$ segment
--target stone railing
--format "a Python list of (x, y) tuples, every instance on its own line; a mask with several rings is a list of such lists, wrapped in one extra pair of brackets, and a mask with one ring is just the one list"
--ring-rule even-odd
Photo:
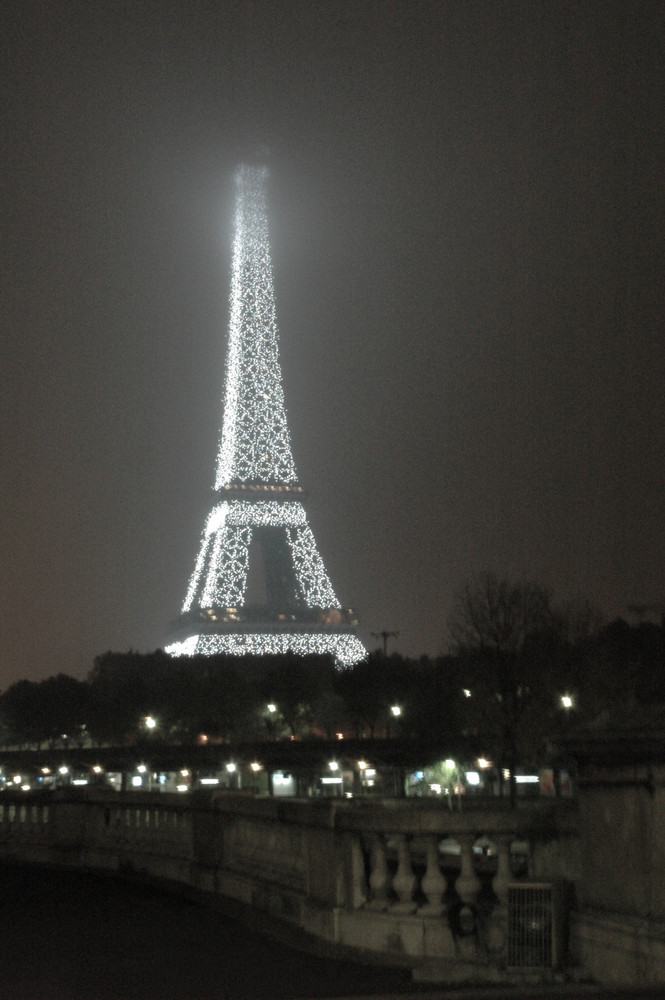
[(463, 978), (460, 963), (477, 979), (479, 967), (499, 969), (506, 964), (509, 887), (518, 874), (541, 880), (575, 879), (577, 838), (575, 804), (561, 801), (524, 802), (516, 811), (497, 799), (469, 801), (463, 812), (453, 812), (433, 800), (280, 800), (217, 792), (207, 796), (111, 794), (103, 790), (89, 789), (40, 797), (6, 791), (0, 798), (0, 859), (134, 873), (173, 882), (218, 898), (234, 900), (332, 944), (415, 965), (426, 960), (451, 962), (451, 978)]

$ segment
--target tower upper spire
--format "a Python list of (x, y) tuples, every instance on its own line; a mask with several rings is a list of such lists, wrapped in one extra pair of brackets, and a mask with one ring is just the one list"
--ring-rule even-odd
[(288, 431), (279, 358), (272, 266), (269, 243), (266, 192), (268, 170), (266, 166), (242, 165), (236, 173), (236, 209), (232, 272), (229, 344), (226, 377), (224, 413), (215, 486), (219, 489), (237, 482), (293, 483), (297, 480)]

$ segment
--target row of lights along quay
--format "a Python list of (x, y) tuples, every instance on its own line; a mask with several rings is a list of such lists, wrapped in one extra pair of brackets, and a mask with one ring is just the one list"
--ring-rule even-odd
[[(59, 789), (86, 786), (112, 788), (119, 792), (186, 793), (214, 790), (253, 795), (311, 797), (416, 796), (420, 797), (495, 796), (504, 793), (509, 773), (499, 773), (490, 760), (482, 756), (452, 757), (450, 749), (437, 742), (395, 738), (388, 739), (278, 740), (238, 745), (205, 743), (175, 746), (158, 742), (124, 747), (91, 747), (43, 750), (6, 750), (0, 753), (0, 792), (10, 789), (48, 794)], [(518, 795), (570, 793), (571, 783), (568, 773), (520, 768), (515, 777)]]
[[(317, 741), (274, 740), (263, 743), (234, 745), (206, 743), (193, 746), (171, 746), (156, 742), (148, 746), (101, 748), (7, 751), (0, 754), (0, 791), (12, 787), (30, 791), (92, 785), (111, 787), (119, 791), (188, 792), (210, 788), (259, 795), (296, 796), (381, 794), (386, 795), (402, 794), (405, 769), (402, 760), (410, 763), (415, 749), (395, 740), (357, 741), (343, 741)], [(365, 743), (372, 743), (368, 751)]]

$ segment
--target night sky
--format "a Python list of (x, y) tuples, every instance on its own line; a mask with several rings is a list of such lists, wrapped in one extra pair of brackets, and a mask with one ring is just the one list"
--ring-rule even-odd
[(665, 361), (664, 310), (665, 8), (660, 2), (463, 2), (148, 2), (21, 2), (1, 6), (2, 357), (0, 499), (0, 690), (23, 676), (36, 680), (61, 671), (83, 678), (99, 652), (160, 648), (183, 600), (211, 500), (226, 347), (235, 167), (246, 151), (265, 144), (271, 153), (271, 233), (283, 375), (294, 455), (316, 540), (340, 601), (360, 612), (362, 640), (374, 648), (371, 631), (399, 631), (389, 648), (410, 656), (447, 650), (446, 621), (455, 589), (482, 570), (541, 581), (561, 600), (586, 596), (611, 619), (632, 603), (665, 603)]

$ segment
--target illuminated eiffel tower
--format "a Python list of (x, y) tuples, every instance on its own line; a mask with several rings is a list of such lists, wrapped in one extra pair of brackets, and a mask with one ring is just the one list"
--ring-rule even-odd
[[(168, 652), (173, 655), (214, 654), (330, 653), (340, 665), (347, 666), (364, 658), (367, 652), (356, 635), (354, 614), (337, 600), (308, 524), (292, 455), (282, 387), (268, 229), (266, 195), (267, 167), (244, 165), (236, 172), (236, 207), (230, 304), (230, 325), (223, 418), (216, 473), (214, 502), (205, 526), (200, 551)], [(247, 579), (260, 582), (259, 598), (252, 600)]]

